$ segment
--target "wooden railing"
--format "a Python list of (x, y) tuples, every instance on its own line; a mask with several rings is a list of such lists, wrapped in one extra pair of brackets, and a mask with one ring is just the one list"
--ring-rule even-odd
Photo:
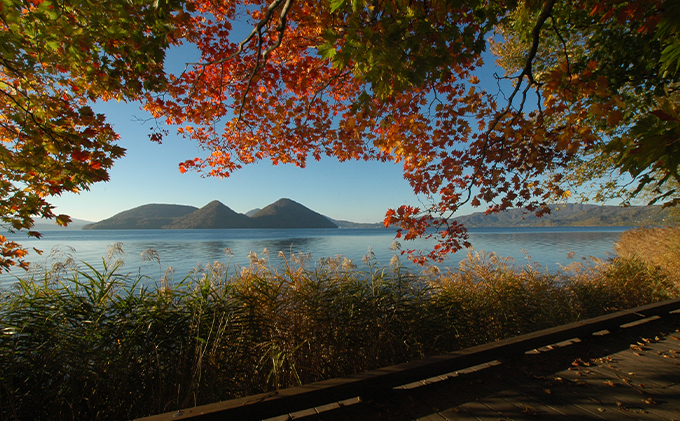
[(506, 359), (532, 350), (578, 338), (586, 340), (603, 331), (614, 333), (631, 326), (666, 317), (677, 317), (680, 313), (680, 298), (619, 312), (465, 349), (447, 354), (374, 370), (355, 375), (321, 381), (296, 387), (161, 414), (141, 419), (146, 421), (177, 420), (261, 420), (360, 397), (368, 397), (382, 394), (396, 387), (468, 368), (499, 359)]

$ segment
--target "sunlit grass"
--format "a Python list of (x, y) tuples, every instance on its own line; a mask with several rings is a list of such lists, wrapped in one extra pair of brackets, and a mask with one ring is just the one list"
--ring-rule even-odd
[[(548, 273), (536, 264), (521, 266), (492, 254), (470, 253), (457, 270), (441, 274), (433, 268), (415, 274), (399, 266), (395, 260), (390, 267), (379, 267), (369, 254), (361, 267), (341, 256), (312, 262), (307, 254), (251, 254), (249, 267), (235, 267), (217, 263), (200, 269), (179, 280), (170, 271), (156, 281), (142, 276), (121, 275), (118, 244), (99, 271), (91, 265), (79, 270), (67, 257), (62, 264), (54, 265), (43, 276), (20, 281), (0, 297), (0, 419), (128, 419), (349, 374), (500, 339), (601, 314), (678, 296), (678, 285), (667, 268), (637, 255), (570, 266), (557, 273)], [(637, 232), (627, 247), (650, 248), (649, 235)], [(653, 242), (663, 256), (679, 242)], [(159, 260), (159, 255), (147, 252), (147, 260)]]
[(619, 240), (615, 246), (615, 250), (618, 256), (627, 259), (637, 259), (649, 266), (657, 268), (663, 271), (665, 275), (672, 279), (680, 285), (680, 226), (666, 228), (641, 228), (627, 231), (621, 234)]

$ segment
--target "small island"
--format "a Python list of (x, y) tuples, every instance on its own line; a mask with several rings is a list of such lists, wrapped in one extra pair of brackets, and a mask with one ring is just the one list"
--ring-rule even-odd
[(267, 228), (285, 229), (296, 228), (338, 228), (337, 224), (328, 218), (292, 200), (283, 198), (254, 213), (250, 216), (236, 212), (217, 200), (211, 202), (199, 209), (193, 206), (166, 204), (147, 204), (122, 212), (102, 221), (86, 225), (81, 229), (92, 230), (121, 229), (234, 229)]

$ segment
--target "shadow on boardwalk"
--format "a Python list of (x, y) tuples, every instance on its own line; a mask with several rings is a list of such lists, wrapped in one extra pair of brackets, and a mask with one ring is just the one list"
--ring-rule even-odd
[(680, 300), (673, 300), (511, 339), (468, 349), (447, 355), (386, 368), (363, 374), (236, 400), (155, 416), (148, 419), (214, 419), (245, 420), (250, 419), (323, 421), (338, 420), (540, 420), (680, 420)]

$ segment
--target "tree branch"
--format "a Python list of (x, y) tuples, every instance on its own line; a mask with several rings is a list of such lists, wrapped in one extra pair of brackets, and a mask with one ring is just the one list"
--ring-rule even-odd
[[(532, 31), (532, 44), (527, 57), (524, 67), (519, 75), (513, 78), (517, 80), (516, 84), (512, 93), (507, 100), (508, 104), (501, 112), (497, 114), (492, 123), (485, 133), (484, 137), (485, 139), (482, 147), (481, 158), (485, 157), (487, 152), (491, 134), (495, 129), (503, 117), (510, 113), (514, 99), (519, 92), (523, 83), (525, 75), (529, 82), (523, 92), (523, 99), (518, 110), (518, 113), (522, 111), (527, 90), (535, 83), (532, 72), (532, 65), (537, 53), (540, 42), (540, 33), (546, 21), (551, 15), (556, 0), (549, 0), (543, 6), (543, 8)], [(460, 205), (467, 203), (472, 198), (472, 190), (475, 184), (475, 180), (479, 174), (481, 170), (482, 161), (481, 160), (471, 178), (470, 184), (467, 189), (467, 198)], [(516, 120), (517, 116), (512, 119)]]

